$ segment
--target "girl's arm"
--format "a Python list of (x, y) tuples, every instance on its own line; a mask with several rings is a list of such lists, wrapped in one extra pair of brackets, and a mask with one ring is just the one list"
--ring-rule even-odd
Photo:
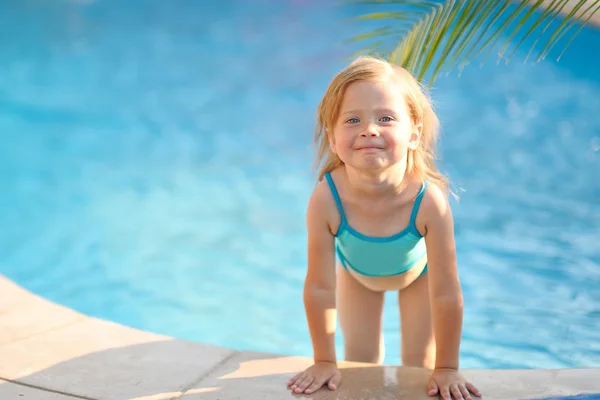
[(337, 315), (336, 308), (335, 285), (336, 287), (334, 237), (331, 231), (327, 216), (331, 207), (330, 194), (326, 185), (321, 182), (316, 188), (309, 202), (307, 212), (308, 252), (308, 267), (305, 282), (303, 295), (308, 324), (313, 345), (314, 357), (315, 362), (325, 362), (336, 363), (335, 341), (336, 319)]
[(427, 198), (423, 202), (427, 211), (424, 213), (425, 237), (428, 256), (429, 285), (434, 334), (436, 339), (436, 369), (452, 369), (457, 370), (459, 366), (459, 352), (463, 320), (463, 297), (458, 275), (454, 231), (454, 224), (451, 209), (446, 196), (436, 185), (430, 185)]

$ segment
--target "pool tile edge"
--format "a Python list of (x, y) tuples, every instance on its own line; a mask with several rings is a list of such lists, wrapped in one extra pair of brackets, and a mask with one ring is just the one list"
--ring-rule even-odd
[[(0, 363), (0, 377), (36, 387), (94, 399), (114, 399), (151, 400), (182, 399), (188, 400), (217, 398), (270, 399), (280, 399), (282, 395), (292, 397), (285, 387), (285, 380), (310, 365), (310, 358), (251, 352), (240, 352), (230, 349), (179, 340), (166, 336), (143, 331), (80, 314), (51, 302), (25, 290), (0, 275), (0, 284), (4, 313), (11, 312), (4, 301), (13, 292), (21, 299), (10, 307), (30, 313), (29, 318), (38, 321), (39, 313), (51, 310), (63, 310), (75, 319), (71, 323), (44, 330), (32, 325), (34, 334), (12, 342), (0, 344), (0, 359), (7, 362)], [(498, 400), (533, 399), (594, 393), (600, 393), (600, 368), (551, 370), (463, 370), (484, 392), (484, 398)], [(378, 366), (354, 363), (340, 363), (344, 373), (348, 376), (345, 394), (322, 390), (312, 397), (318, 399), (378, 397), (385, 399), (399, 399), (409, 395), (412, 400), (426, 399), (421, 390), (429, 372), (422, 369), (391, 366)], [(5, 383), (4, 390), (16, 390)]]
[(84, 320), (86, 316), (73, 310), (46, 300), (30, 292), (11, 281), (0, 275), (0, 327), (0, 346), (18, 341)]
[[(188, 391), (185, 400), (215, 400), (226, 399), (230, 400), (277, 399), (298, 397), (291, 394), (286, 387), (286, 381), (295, 374), (311, 364), (310, 358), (251, 352), (239, 352)], [(600, 369), (538, 370), (485, 370), (465, 369), (462, 373), (480, 388), (484, 395), (481, 399), (494, 400), (541, 399), (556, 396), (569, 396), (587, 393), (600, 393)], [(308, 397), (320, 400), (347, 399), (403, 399), (420, 400), (433, 399), (424, 392), (431, 371), (425, 369), (386, 365), (380, 366), (358, 363), (340, 362), (343, 380), (337, 392), (322, 389), (315, 394)]]
[[(68, 394), (96, 399), (159, 399), (176, 397), (236, 352), (231, 349), (180, 340), (83, 315), (72, 311), (79, 318), (74, 322), (50, 329), (36, 329), (35, 334), (0, 345), (0, 377), (6, 380)], [(6, 278), (0, 277), (0, 287), (12, 289), (1, 291), (0, 301), (10, 298), (12, 292), (17, 293), (29, 306), (29, 320), (38, 321), (38, 309), (47, 312), (50, 307), (63, 308), (9, 282), (1, 282)], [(0, 325), (9, 329), (11, 325)], [(14, 307), (20, 307), (16, 301)]]

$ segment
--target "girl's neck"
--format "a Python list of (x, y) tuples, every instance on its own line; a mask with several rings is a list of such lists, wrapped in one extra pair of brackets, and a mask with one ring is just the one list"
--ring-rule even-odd
[(350, 190), (357, 195), (364, 196), (396, 195), (400, 193), (406, 188), (407, 180), (406, 168), (401, 164), (384, 170), (376, 171), (362, 171), (346, 166), (344, 169)]

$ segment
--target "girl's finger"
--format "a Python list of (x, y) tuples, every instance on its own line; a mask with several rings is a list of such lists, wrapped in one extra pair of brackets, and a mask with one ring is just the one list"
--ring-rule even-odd
[(341, 381), (342, 377), (340, 372), (338, 372), (329, 380), (328, 385), (329, 389), (334, 390), (336, 390), (339, 385), (339, 384)]
[(312, 383), (314, 379), (312, 375), (307, 375), (300, 383), (296, 384), (296, 388), (295, 392), (298, 393), (303, 393), (306, 388)]
[(314, 392), (318, 390), (322, 387), (325, 382), (323, 379), (315, 379), (312, 383), (305, 391), (305, 393), (309, 394)]
[(472, 400), (472, 398), (470, 395), (468, 390), (464, 384), (460, 384), (459, 387), (460, 390), (465, 400)]
[(300, 378), (304, 376), (304, 374), (306, 373), (302, 372), (295, 375), (295, 376), (289, 379), (287, 384), (289, 388), (290, 387), (296, 383)]
[(448, 387), (443, 387), (441, 388), (440, 389), (440, 393), (442, 397), (443, 400), (452, 400)]
[(454, 400), (464, 400), (464, 399), (460, 390), (457, 384), (452, 384), (450, 387), (451, 392), (454, 397)]
[(477, 397), (481, 397), (481, 392), (472, 384), (468, 382), (466, 384), (466, 388)]
[(438, 387), (436, 383), (433, 379), (430, 379), (430, 381), (428, 387), (428, 392), (429, 396), (435, 396), (438, 392)]

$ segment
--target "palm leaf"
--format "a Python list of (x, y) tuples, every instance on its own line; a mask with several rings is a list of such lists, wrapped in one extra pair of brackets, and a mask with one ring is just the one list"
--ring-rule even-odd
[[(497, 55), (508, 62), (527, 41), (533, 41), (524, 62), (529, 60), (535, 48), (540, 48), (536, 61), (544, 59), (549, 53), (572, 28), (579, 25), (561, 51), (559, 59), (581, 29), (600, 9), (600, 0), (450, 0), (440, 1), (398, 0), (348, 0), (354, 4), (373, 4), (398, 7), (397, 11), (376, 12), (359, 16), (355, 20), (375, 22), (386, 20), (388, 25), (351, 38), (354, 43), (377, 39), (375, 43), (358, 53), (384, 56), (394, 63), (401, 65), (410, 71), (422, 82), (429, 75), (428, 85), (431, 86), (441, 71), (451, 72), (458, 64), (462, 68), (484, 53), (482, 63), (504, 38)], [(508, 53), (510, 45), (514, 45), (512, 52)]]

